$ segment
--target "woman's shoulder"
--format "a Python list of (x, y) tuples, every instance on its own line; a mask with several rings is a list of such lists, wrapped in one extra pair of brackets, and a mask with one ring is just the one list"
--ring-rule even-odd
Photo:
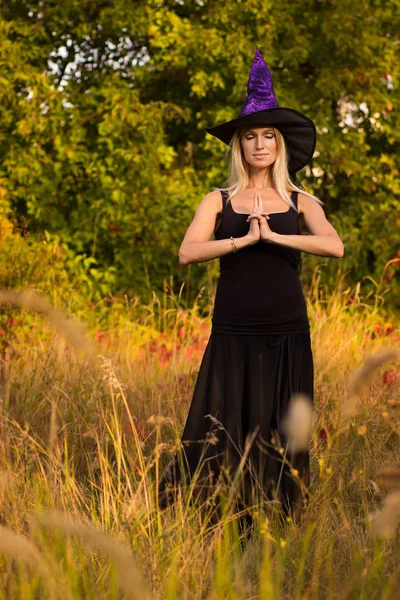
[(208, 193), (205, 197), (209, 197), (208, 196), (216, 198), (221, 196), (222, 193), (226, 193), (227, 191), (226, 189), (222, 188), (217, 188), (212, 191)]
[(298, 212), (304, 213), (314, 209), (315, 206), (317, 205), (321, 206), (325, 204), (324, 202), (314, 195), (302, 192), (298, 192)]
[(198, 209), (203, 210), (207, 210), (211, 211), (216, 214), (221, 212), (222, 204), (222, 195), (220, 189), (216, 189), (206, 194), (201, 200), (198, 206)]
[(203, 197), (202, 202), (204, 202), (208, 204), (216, 204), (221, 203), (222, 196), (227, 193), (227, 190), (226, 190), (222, 188), (218, 188), (210, 192)]

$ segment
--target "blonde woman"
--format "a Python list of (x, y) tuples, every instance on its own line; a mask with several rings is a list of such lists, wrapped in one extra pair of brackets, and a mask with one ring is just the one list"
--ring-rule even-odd
[[(271, 75), (257, 47), (249, 79), (247, 99), (237, 119), (206, 130), (229, 145), (230, 168), (227, 188), (214, 190), (202, 199), (181, 245), (179, 259), (182, 265), (220, 258), (220, 270), (212, 318), (212, 331), (202, 360), (182, 438), (184, 455), (175, 455), (166, 469), (159, 485), (159, 505), (164, 508), (175, 499), (174, 492), (184, 481), (195, 481), (197, 493), (207, 498), (215, 491), (217, 482), (227, 478), (229, 484), (240, 474), (237, 496), (239, 508), (248, 505), (256, 500), (279, 500), (285, 515), (293, 515), (307, 504), (310, 480), (309, 449), (290, 453), (284, 425), (291, 396), (301, 392), (313, 403), (314, 373), (308, 314), (299, 276), (302, 251), (323, 256), (342, 258), (344, 249), (341, 239), (326, 218), (319, 199), (307, 193), (296, 184), (295, 173), (309, 162), (315, 149), (316, 137), (314, 122), (292, 109), (278, 107), (273, 91)], [(306, 228), (312, 235), (301, 235)]]

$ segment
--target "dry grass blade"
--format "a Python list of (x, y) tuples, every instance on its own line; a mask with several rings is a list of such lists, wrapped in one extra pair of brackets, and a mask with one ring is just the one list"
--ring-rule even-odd
[(283, 423), (283, 428), (284, 432), (288, 437), (288, 447), (290, 451), (294, 453), (303, 451), (308, 449), (312, 433), (313, 406), (311, 401), (305, 394), (294, 394), (291, 398), (287, 415)]
[(400, 356), (400, 350), (396, 348), (386, 348), (379, 350), (368, 357), (365, 362), (354, 370), (349, 379), (349, 397), (343, 405), (342, 408), (342, 413), (346, 416), (354, 415), (357, 411), (359, 397), (367, 384), (377, 369), (386, 363)]
[(349, 392), (356, 395), (362, 392), (366, 384), (378, 368), (388, 362), (396, 358), (400, 355), (400, 350), (395, 348), (388, 348), (384, 349), (381, 349), (369, 356), (363, 364), (354, 370), (349, 383)]
[(6, 492), (10, 490), (14, 485), (15, 481), (15, 477), (9, 472), (4, 470), (0, 470), (0, 492)]
[(390, 408), (397, 409), (395, 408), (400, 408), (400, 401), (398, 400), (393, 400), (391, 399), (387, 401), (387, 406)]
[(400, 517), (400, 490), (392, 493), (385, 499), (384, 505), (382, 511), (375, 512), (369, 516), (371, 524), (371, 534), (377, 537), (390, 538), (394, 536), (397, 523)]
[(28, 564), (39, 572), (45, 580), (48, 583), (52, 581), (51, 571), (44, 562), (42, 557), (37, 547), (28, 539), (23, 535), (15, 532), (4, 526), (0, 525), (0, 552), (4, 553)]
[(62, 311), (55, 309), (45, 297), (39, 294), (34, 290), (29, 289), (21, 292), (17, 292), (12, 290), (0, 292), (0, 304), (5, 304), (9, 303), (22, 308), (44, 315), (47, 320), (53, 327), (67, 338), (77, 349), (89, 354), (93, 353), (92, 345), (83, 324), (75, 319), (68, 318)]
[(57, 449), (57, 406), (55, 401), (51, 401), (51, 415), (50, 419), (49, 440), (49, 452), (52, 456), (56, 453)]
[(132, 551), (125, 543), (112, 539), (93, 527), (88, 525), (81, 520), (71, 518), (61, 513), (54, 511), (44, 511), (35, 514), (35, 519), (46, 526), (58, 529), (69, 535), (73, 535), (78, 537), (96, 551), (106, 554), (119, 568), (119, 575), (120, 585), (127, 597), (136, 600), (153, 600), (154, 596), (147, 586), (144, 582), (137, 566), (136, 565)]

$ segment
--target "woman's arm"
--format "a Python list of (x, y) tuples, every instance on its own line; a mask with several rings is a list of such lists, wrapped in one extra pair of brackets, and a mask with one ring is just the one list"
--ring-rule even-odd
[(344, 247), (340, 238), (335, 235), (292, 235), (278, 234), (274, 233), (273, 237), (267, 242), (296, 249), (313, 254), (323, 256), (327, 256), (341, 258), (344, 254)]
[[(209, 239), (213, 233), (216, 221), (216, 216), (221, 210), (222, 205), (220, 192), (217, 190), (206, 195), (201, 201), (196, 210), (195, 216), (186, 233), (179, 250), (179, 266), (182, 267), (190, 263), (205, 262), (232, 252), (232, 245), (230, 239), (212, 240)], [(253, 243), (251, 236), (247, 235), (239, 238), (234, 238), (234, 242), (237, 250)]]
[(297, 249), (303, 251), (322, 256), (328, 256), (340, 258), (344, 256), (344, 246), (341, 239), (332, 225), (326, 218), (323, 208), (314, 200), (308, 196), (299, 193), (298, 198), (298, 205), (299, 213), (303, 213), (303, 218), (306, 226), (311, 235), (286, 235), (273, 232), (270, 238), (266, 242)]

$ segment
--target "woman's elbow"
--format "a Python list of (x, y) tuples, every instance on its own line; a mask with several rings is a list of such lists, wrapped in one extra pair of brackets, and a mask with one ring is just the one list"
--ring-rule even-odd
[(342, 241), (340, 239), (337, 245), (337, 249), (335, 253), (335, 257), (342, 258), (344, 255), (344, 245)]
[(187, 266), (188, 263), (184, 262), (183, 263), (181, 259), (179, 259), (178, 262), (178, 267), (181, 268), (185, 268), (183, 267)]
[(191, 263), (190, 256), (185, 252), (185, 248), (183, 248), (181, 247), (179, 251), (178, 258), (178, 266), (182, 268), (183, 267)]
[(182, 256), (183, 255), (179, 254), (178, 261), (178, 267), (181, 268), (185, 267), (188, 264)]

